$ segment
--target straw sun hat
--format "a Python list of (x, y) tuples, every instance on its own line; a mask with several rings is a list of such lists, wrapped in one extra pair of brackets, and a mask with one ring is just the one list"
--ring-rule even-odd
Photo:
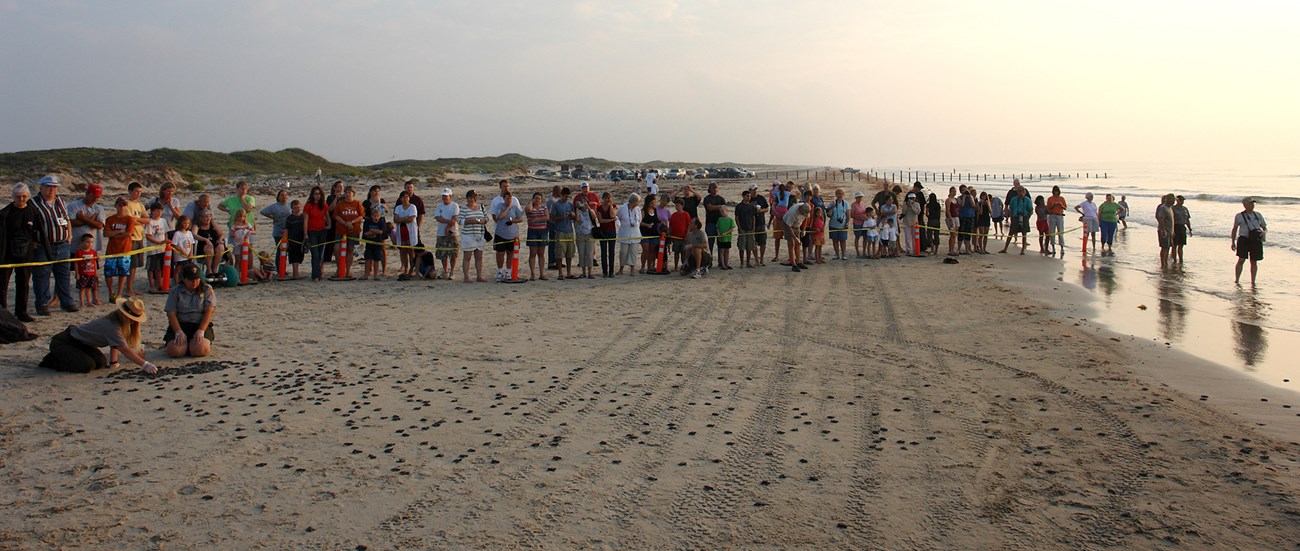
[(145, 307), (143, 301), (138, 298), (119, 298), (114, 302), (119, 312), (129, 319), (143, 324), (147, 319)]

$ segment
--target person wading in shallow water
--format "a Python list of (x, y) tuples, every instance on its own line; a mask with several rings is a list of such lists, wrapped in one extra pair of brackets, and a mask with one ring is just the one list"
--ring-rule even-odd
[(1246, 261), (1250, 260), (1250, 279), (1252, 287), (1256, 285), (1257, 264), (1263, 257), (1263, 246), (1267, 233), (1267, 224), (1262, 215), (1255, 211), (1255, 202), (1254, 198), (1246, 197), (1243, 201), (1244, 210), (1235, 216), (1233, 226), (1230, 232), (1231, 247), (1236, 253), (1238, 258), (1235, 268), (1235, 277), (1234, 282), (1239, 285), (1243, 266)]

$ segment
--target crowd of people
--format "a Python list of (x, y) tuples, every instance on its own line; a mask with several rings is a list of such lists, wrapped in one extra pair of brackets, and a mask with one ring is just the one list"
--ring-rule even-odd
[[(37, 315), (49, 315), (55, 306), (69, 312), (99, 305), (101, 268), (113, 322), (61, 333), (57, 341), (126, 349), (139, 344), (130, 326), (145, 320), (128, 309), (141, 293), (168, 293), (166, 347), (171, 356), (210, 353), (215, 296), (208, 282), (216, 273), (234, 279), (235, 253), (253, 240), (260, 216), (271, 222), (271, 242), (285, 245), (290, 277), (296, 279), (308, 255), (310, 280), (325, 280), (324, 264), (336, 263), (335, 279), (351, 279), (353, 256), (362, 259), (362, 280), (387, 278), (390, 252), (396, 250), (398, 279), (455, 279), (469, 283), (486, 281), (483, 254), (495, 253), (495, 281), (526, 279), (595, 279), (596, 267), (604, 278), (676, 271), (696, 279), (716, 270), (751, 269), (778, 262), (796, 273), (827, 262), (825, 244), (830, 241), (830, 260), (848, 260), (850, 238), (855, 259), (939, 255), (947, 232), (946, 255), (990, 254), (989, 238), (1006, 236), (999, 253), (1007, 253), (1019, 239), (1019, 254), (1025, 254), (1034, 228), (1040, 255), (1065, 257), (1065, 234), (1082, 230), (1084, 246), (1101, 255), (1111, 254), (1118, 227), (1127, 228), (1128, 202), (1107, 193), (1100, 204), (1091, 193), (1071, 207), (1058, 186), (1034, 198), (1017, 179), (1003, 197), (965, 185), (950, 187), (944, 200), (917, 181), (907, 188), (885, 182), (873, 197), (836, 187), (827, 197), (816, 183), (775, 182), (765, 191), (753, 182), (730, 204), (713, 182), (702, 197), (688, 184), (662, 194), (653, 183), (618, 200), (608, 191), (598, 196), (585, 181), (575, 190), (558, 185), (520, 200), (503, 179), (489, 202), (470, 189), (459, 203), (450, 188), (443, 189), (430, 214), (413, 181), (407, 181), (392, 205), (383, 200), (380, 186), (371, 186), (361, 201), (353, 187), (335, 181), (328, 192), (316, 185), (301, 201), (280, 190), (273, 203), (259, 210), (246, 182), (238, 183), (233, 194), (216, 203), (205, 193), (182, 207), (171, 184), (162, 184), (155, 198), (143, 200), (143, 186), (135, 182), (105, 210), (101, 185), (87, 185), (83, 196), (65, 203), (57, 176), (40, 179), (35, 198), (25, 183), (14, 186), (12, 203), (0, 211), (0, 301), (7, 305), (9, 282), (16, 281), (12, 312), (18, 320), (30, 322), (29, 293)], [(1182, 261), (1182, 249), (1192, 231), (1191, 216), (1181, 196), (1164, 196), (1155, 214), (1162, 264)], [(1231, 233), (1238, 280), (1248, 259), (1253, 284), (1267, 226), (1248, 197)], [(270, 251), (261, 251), (250, 269), (255, 280), (271, 279), (276, 270)], [(51, 353), (49, 364), (105, 366), (114, 362), (91, 356), (73, 359)], [(517, 249), (528, 274), (512, 275), (509, 261)], [(432, 216), (431, 248), (421, 234), (426, 213)], [(1065, 218), (1072, 209), (1082, 226), (1066, 230)], [(105, 337), (109, 325), (120, 328), (121, 339)], [(136, 273), (143, 267), (146, 280), (137, 286)]]

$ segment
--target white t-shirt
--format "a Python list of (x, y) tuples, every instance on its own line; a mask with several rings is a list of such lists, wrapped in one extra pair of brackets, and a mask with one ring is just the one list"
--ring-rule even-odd
[(886, 241), (893, 241), (897, 239), (897, 227), (890, 225), (885, 225), (880, 231), (881, 240)]
[(1098, 206), (1093, 201), (1085, 201), (1077, 205), (1081, 209), (1083, 218), (1096, 220), (1098, 218)]
[(868, 217), (864, 222), (863, 226), (867, 229), (867, 235), (873, 237), (879, 237), (879, 231), (877, 227), (877, 220), (873, 217)]
[(173, 255), (174, 260), (185, 260), (194, 254), (194, 248), (197, 241), (190, 230), (183, 231), (179, 231), (174, 232), (172, 237)]
[(648, 172), (645, 177), (645, 182), (647, 187), (651, 188), (653, 193), (658, 193), (658, 188), (655, 183), (657, 177), (657, 173), (653, 172)]
[(1248, 236), (1251, 230), (1256, 230), (1264, 228), (1267, 224), (1262, 214), (1253, 211), (1248, 217), (1245, 211), (1235, 214), (1234, 223), (1239, 227), (1238, 232), (1238, 236)]
[[(418, 225), (416, 219), (413, 218), (411, 222), (397, 225), (400, 226), (406, 226), (411, 243), (396, 243), (399, 245), (413, 245), (419, 241), (418, 236)], [(404, 207), (399, 203), (394, 209), (394, 213), (395, 217), (404, 217), (409, 216), (414, 217), (418, 217), (418, 209), (414, 204)], [(400, 235), (400, 232), (395, 230), (393, 235)], [(395, 237), (393, 241), (398, 241)]]
[[(442, 218), (450, 221), (454, 225), (459, 213), (459, 205), (454, 202), (444, 204), (440, 201), (435, 208), (434, 213), (435, 218)], [(448, 228), (449, 224), (440, 221), (437, 225), (436, 235), (439, 237), (446, 237), (448, 233)]]
[[(146, 239), (145, 246), (150, 247), (157, 246), (162, 241), (166, 241), (166, 234), (168, 230), (168, 224), (166, 220), (159, 218), (157, 219), (152, 219), (146, 228)], [(161, 249), (148, 252), (149, 256), (160, 255), (165, 251)]]
[(630, 208), (626, 203), (619, 205), (616, 215), (617, 225), (617, 236), (621, 243), (638, 243), (641, 237), (639, 226), (641, 222), (642, 212), (640, 208)]
[[(502, 214), (504, 201), (501, 195), (496, 195), (493, 199), (489, 207), (489, 212), (493, 217), (494, 222), (499, 215)], [(523, 211), (517, 198), (512, 195), (510, 207)]]

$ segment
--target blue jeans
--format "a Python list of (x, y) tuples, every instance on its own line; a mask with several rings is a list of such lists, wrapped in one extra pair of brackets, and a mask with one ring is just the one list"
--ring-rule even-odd
[(322, 265), (325, 254), (325, 247), (319, 245), (329, 240), (330, 230), (317, 230), (308, 232), (307, 245), (309, 249), (311, 257), (311, 279), (322, 279)]
[(1114, 238), (1117, 228), (1118, 222), (1110, 222), (1102, 221), (1100, 223), (1101, 243), (1107, 245), (1113, 245)]
[[(72, 281), (70, 276), (72, 264), (67, 262), (62, 262), (57, 264), (33, 267), (32, 271), (35, 305), (37, 312), (45, 312), (52, 297), (50, 290), (50, 276), (53, 272), (55, 286), (55, 293), (61, 306), (66, 308), (76, 306), (75, 298), (72, 292)], [(32, 261), (39, 262), (54, 260), (67, 260), (70, 256), (72, 246), (68, 243), (63, 243), (50, 246), (54, 257), (48, 257), (44, 247), (37, 247)]]
[(716, 223), (705, 223), (705, 231), (708, 238), (709, 251), (711, 255), (714, 254), (715, 243), (716, 243), (718, 232)]

